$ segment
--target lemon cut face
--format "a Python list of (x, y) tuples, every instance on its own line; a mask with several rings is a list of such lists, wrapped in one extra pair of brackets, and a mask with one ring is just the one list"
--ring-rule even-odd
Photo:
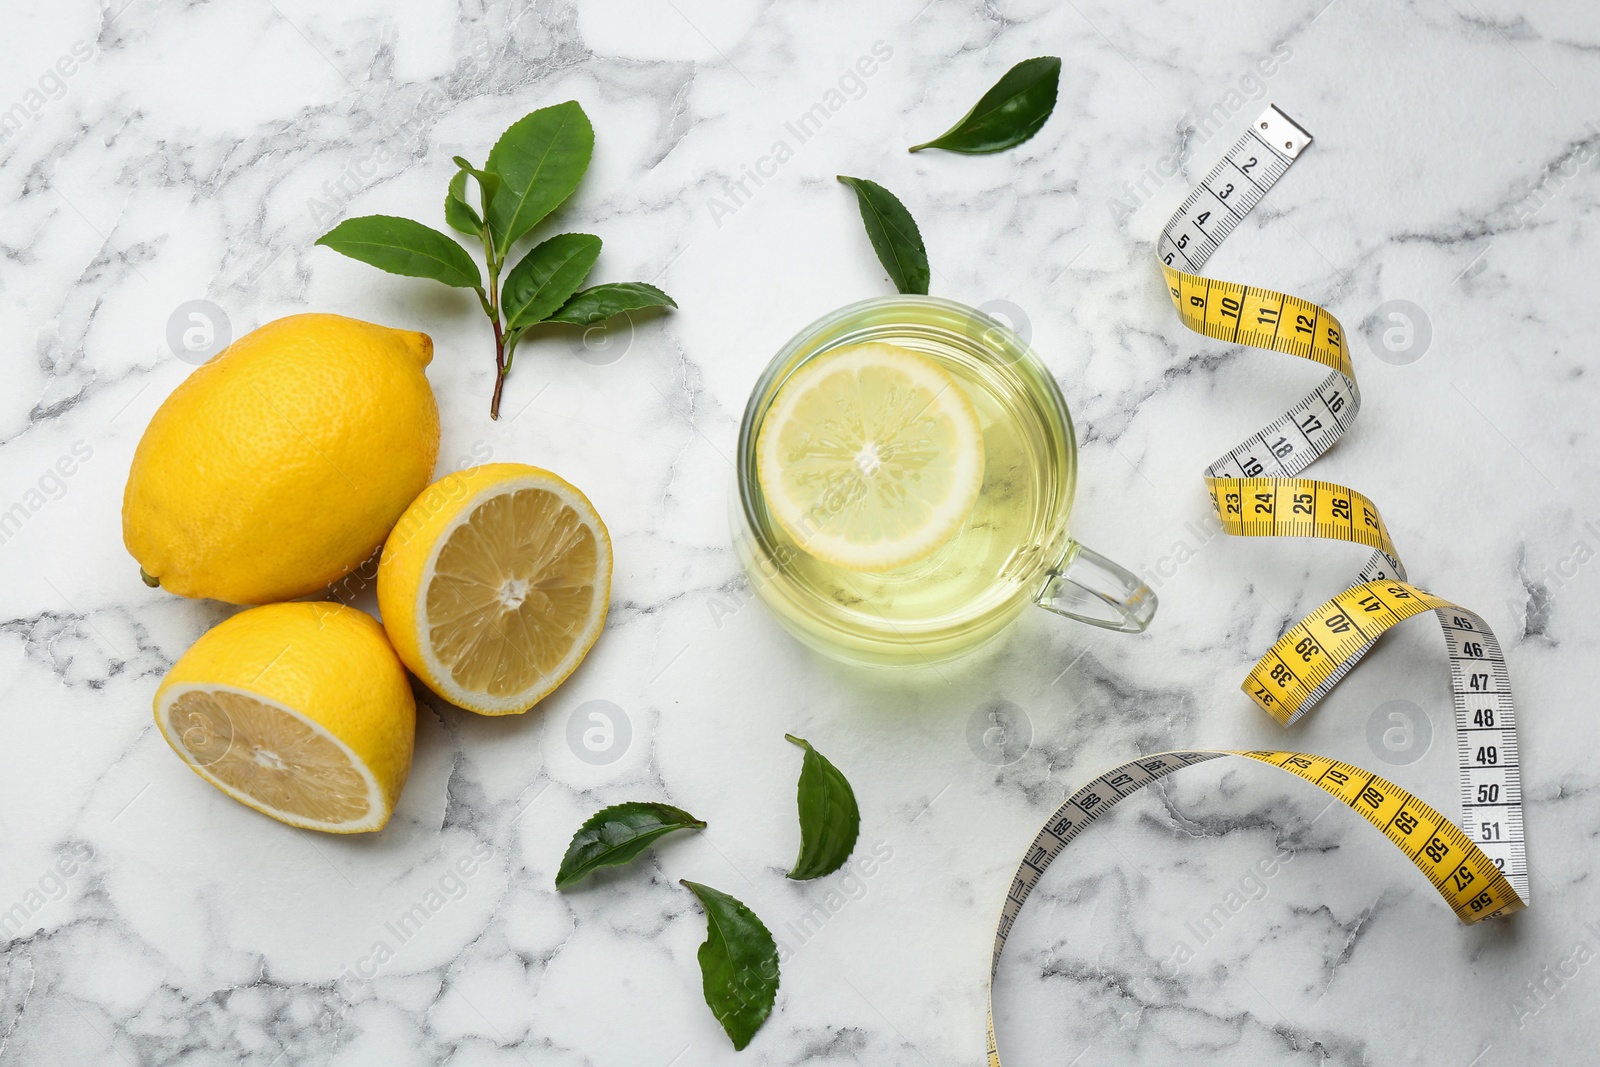
[(538, 698), (542, 680), (567, 676), (569, 660), (587, 650), (602, 621), (604, 605), (595, 603), (602, 556), (593, 513), (585, 514), (554, 486), (527, 485), (510, 488), (479, 503), (445, 539), (426, 583), (424, 622), (431, 652), (452, 681), (464, 691), (525, 707)]
[(848, 345), (808, 362), (783, 385), (769, 408), (757, 441), (757, 473), (760, 486), (775, 520), (806, 552), (829, 563), (856, 571), (889, 571), (929, 557), (958, 532), (972, 510), (983, 484), (984, 454), (982, 431), (970, 400), (957, 381), (932, 359), (906, 348), (883, 343)]
[(326, 729), (285, 706), (234, 688), (186, 688), (171, 694), (162, 709), (162, 727), (178, 754), (206, 779), (236, 800), (281, 821), (306, 828), (337, 832), (352, 832), (377, 828), (387, 816), (381, 788), (366, 765)]
[(386, 626), (402, 659), (438, 694), (461, 707), (491, 715), (525, 712), (560, 684), (578, 666), (602, 631), (608, 606), (613, 556), (609, 536), (597, 512), (582, 492), (549, 471), (520, 464), (491, 464), (446, 477), (425, 491), (392, 534), (379, 569), (379, 599)]

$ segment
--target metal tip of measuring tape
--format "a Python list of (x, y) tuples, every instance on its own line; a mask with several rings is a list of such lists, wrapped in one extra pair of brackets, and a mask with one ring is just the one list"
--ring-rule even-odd
[(1274, 151), (1290, 159), (1295, 159), (1312, 141), (1312, 135), (1273, 104), (1269, 106), (1254, 123), (1253, 132)]

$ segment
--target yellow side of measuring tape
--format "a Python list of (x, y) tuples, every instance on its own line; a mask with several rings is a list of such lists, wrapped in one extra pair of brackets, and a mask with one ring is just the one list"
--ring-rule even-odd
[(1184, 201), (1164, 227), (1157, 251), (1173, 304), (1185, 326), (1209, 337), (1308, 359), (1331, 372), (1297, 404), (1208, 467), (1205, 480), (1225, 532), (1235, 535), (1316, 537), (1358, 543), (1374, 549), (1355, 582), (1288, 630), (1256, 664), (1241, 687), (1283, 726), (1291, 725), (1344, 677), (1387, 629), (1419, 613), (1434, 611), (1446, 636), (1454, 705), (1463, 820), (1457, 825), (1409, 792), (1369, 771), (1322, 756), (1278, 751), (1173, 751), (1135, 759), (1104, 773), (1068, 798), (1039, 832), (1014, 875), (1001, 914), (991, 957), (987, 1052), (990, 1067), (1000, 1067), (993, 1021), (993, 981), (1014, 920), (1045, 870), (1078, 834), (1122, 799), (1180, 768), (1230, 755), (1269, 763), (1321, 788), (1379, 829), (1428, 879), (1464, 924), (1521, 910), (1529, 899), (1515, 712), (1502, 650), (1482, 618), (1411, 584), (1379, 511), (1368, 498), (1346, 487), (1296, 476), (1340, 440), (1361, 405), (1343, 327), (1333, 315), (1314, 303), (1287, 294), (1203, 277), (1197, 271), (1310, 143), (1310, 135), (1271, 105)]

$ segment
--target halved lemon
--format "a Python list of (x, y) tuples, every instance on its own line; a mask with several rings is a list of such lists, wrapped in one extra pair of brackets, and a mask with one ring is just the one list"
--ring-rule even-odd
[(290, 603), (258, 607), (233, 616), (207, 632), (179, 659), (157, 690), (153, 707), (158, 728), (176, 753), (201, 777), (237, 801), (290, 825), (339, 834), (378, 830), (387, 822), (410, 770), (414, 742), (415, 706), (408, 677), (378, 623), (357, 609), (327, 603)]
[(932, 555), (961, 528), (978, 497), (984, 473), (983, 436), (972, 403), (957, 381), (934, 360), (910, 349), (884, 343), (864, 343), (838, 348), (806, 363), (780, 388), (765, 417), (756, 445), (758, 481), (776, 522), (809, 554), (852, 571), (888, 571)]
[(498, 462), (447, 475), (424, 491), (402, 516), (385, 545), (378, 570), (377, 593), (385, 627), (401, 659), (432, 691), (457, 705), (489, 716), (525, 712), (560, 684), (580, 663), (602, 631), (608, 608), (612, 562), (609, 533), (589, 500), (576, 488), (550, 471), (522, 464)]

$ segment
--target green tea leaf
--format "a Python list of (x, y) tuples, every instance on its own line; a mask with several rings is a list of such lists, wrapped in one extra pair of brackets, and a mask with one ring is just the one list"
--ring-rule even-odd
[(708, 925), (707, 938), (698, 951), (706, 1002), (738, 1051), (744, 1049), (768, 1017), (774, 1005), (780, 979), (778, 951), (771, 933), (753, 912), (737, 899), (704, 885), (684, 880), (679, 883), (694, 892), (706, 913)]
[(801, 834), (801, 849), (788, 878), (799, 880), (811, 879), (831, 873), (843, 865), (856, 845), (860, 824), (859, 809), (851, 786), (842, 773), (806, 741), (792, 735), (785, 735), (787, 740), (802, 748), (805, 754), (797, 789), (797, 796)]
[(529, 251), (507, 274), (502, 288), (502, 303), (509, 327), (516, 328), (542, 321), (561, 308), (582, 284), (592, 268), (601, 250), (601, 239), (592, 235), (572, 233), (554, 236)]
[(930, 147), (970, 154), (992, 153), (1025, 142), (1037, 133), (1051, 114), (1057, 99), (1061, 60), (1056, 57), (1038, 57), (1017, 63), (994, 85), (960, 121), (938, 138), (909, 148), (912, 153)]
[(486, 210), (488, 205), (501, 185), (501, 181), (498, 175), (486, 170), (479, 169), (462, 156), (457, 155), (452, 157), (452, 161), (463, 171), (472, 176), (478, 184), (480, 205)]
[(707, 824), (682, 810), (666, 804), (650, 802), (630, 802), (603, 808), (583, 824), (573, 836), (556, 875), (555, 884), (559, 890), (575, 884), (602, 867), (617, 866), (628, 862), (663, 835), (679, 829), (703, 829)]
[(574, 192), (589, 164), (594, 142), (593, 128), (578, 102), (571, 101), (534, 111), (508, 128), (490, 152), (486, 169), (500, 178), (501, 187), (496, 191), (487, 209), (488, 221), (496, 249), (502, 256), (512, 243), (525, 234)]
[(605, 283), (578, 292), (555, 312), (547, 317), (545, 321), (587, 325), (601, 321), (621, 312), (657, 306), (677, 307), (675, 301), (661, 290), (647, 283), (631, 282), (627, 283)]
[(884, 187), (869, 180), (840, 175), (837, 179), (852, 188), (856, 194), (864, 226), (878, 258), (901, 293), (927, 295), (930, 273), (925, 248), (917, 225), (902, 203)]
[(394, 274), (433, 279), (455, 287), (473, 288), (481, 286), (481, 274), (477, 264), (458, 243), (443, 233), (409, 219), (380, 215), (347, 219), (314, 242)]
[(488, 212), (488, 207), (499, 189), (499, 174), (491, 174), (490, 171), (480, 170), (459, 155), (451, 155), (450, 162), (470, 174), (478, 184), (478, 201), (484, 210)]
[(470, 236), (477, 236), (481, 234), (483, 226), (482, 220), (466, 199), (466, 180), (469, 175), (468, 170), (457, 171), (450, 181), (446, 198), (444, 211), (446, 222), (457, 231)]

